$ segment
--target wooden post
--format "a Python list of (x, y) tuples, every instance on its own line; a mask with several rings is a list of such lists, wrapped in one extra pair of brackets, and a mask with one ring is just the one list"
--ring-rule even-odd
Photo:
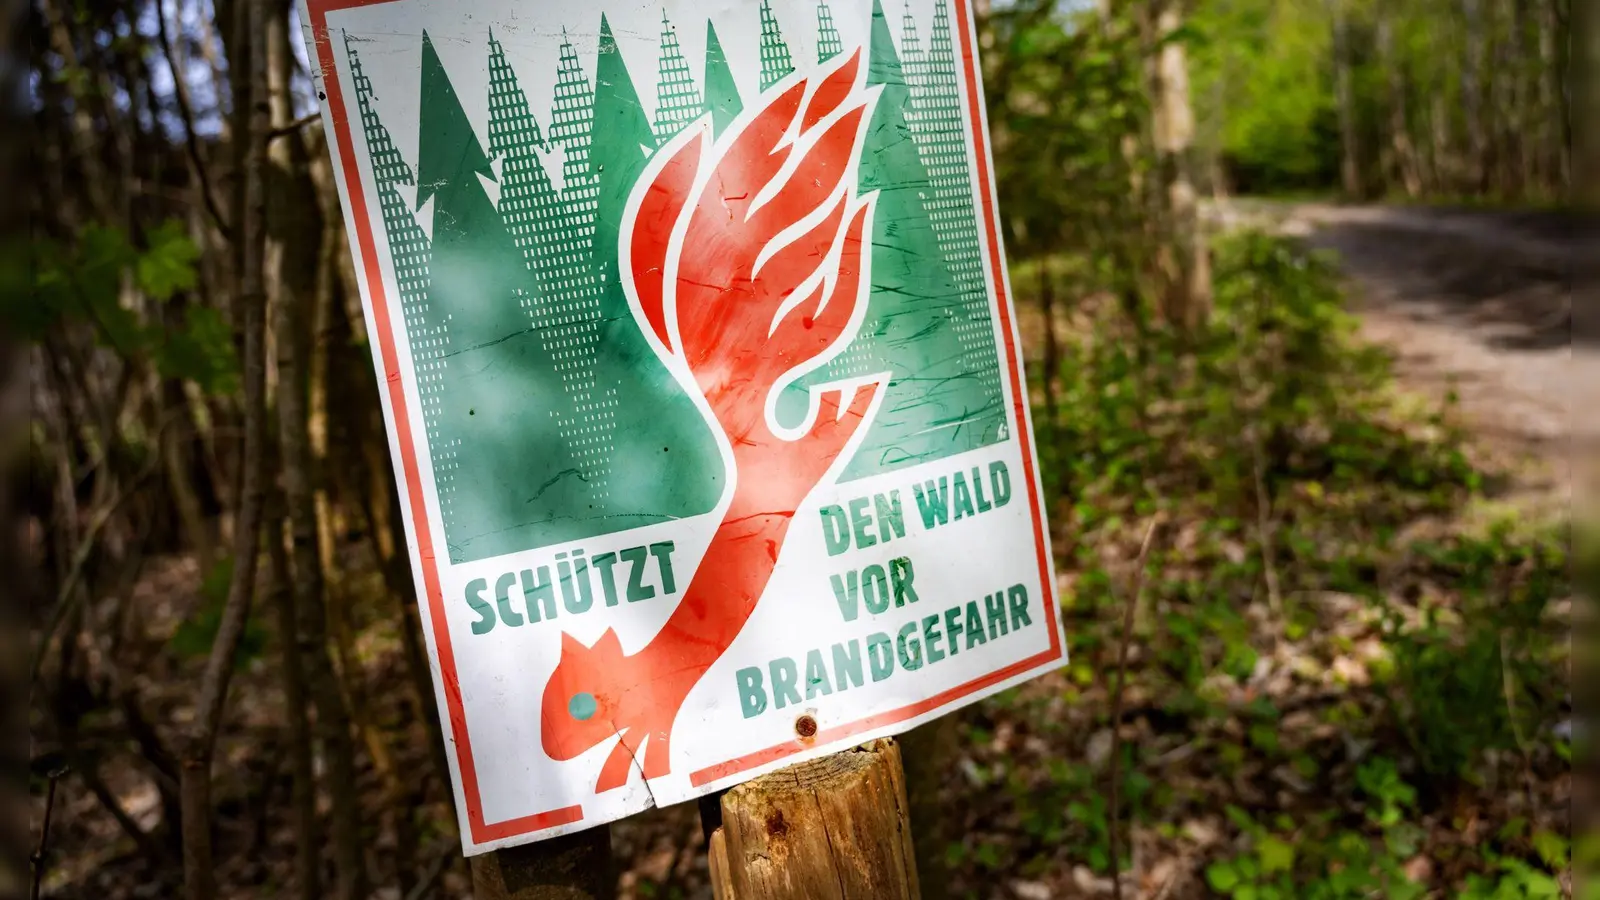
[(721, 799), (721, 825), (711, 834), (709, 853), (713, 887), (717, 900), (916, 900), (920, 898), (900, 752), (893, 739), (880, 739), (867, 745), (771, 773), (729, 790)]
[(476, 856), (470, 860), (475, 900), (614, 900), (616, 879), (612, 863), (609, 826), (600, 826), (560, 837)]

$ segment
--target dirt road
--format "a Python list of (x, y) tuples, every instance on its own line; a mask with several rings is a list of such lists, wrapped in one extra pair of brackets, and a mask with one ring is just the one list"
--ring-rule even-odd
[(1398, 375), (1404, 385), (1437, 395), (1454, 388), (1469, 426), (1484, 437), (1550, 463), (1559, 482), (1573, 446), (1591, 448), (1600, 441), (1600, 308), (1575, 310), (1573, 285), (1587, 282), (1597, 271), (1595, 231), (1569, 216), (1550, 213), (1498, 213), (1363, 206), (1295, 205), (1236, 202), (1210, 213), (1225, 226), (1253, 224), (1304, 236), (1311, 245), (1338, 253), (1343, 271), (1353, 281), (1364, 335), (1395, 350)]

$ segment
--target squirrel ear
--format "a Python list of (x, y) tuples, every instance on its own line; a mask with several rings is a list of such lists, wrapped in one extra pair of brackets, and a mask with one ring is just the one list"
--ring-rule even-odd
[(620, 641), (614, 629), (608, 628), (601, 636), (592, 649), (606, 656), (622, 657), (623, 653)]
[(568, 632), (563, 631), (562, 636), (561, 657), (565, 658), (570, 655), (575, 656), (587, 649), (584, 645)]

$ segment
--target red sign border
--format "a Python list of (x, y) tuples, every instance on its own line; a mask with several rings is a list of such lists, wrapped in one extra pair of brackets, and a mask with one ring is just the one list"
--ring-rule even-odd
[[(528, 835), (582, 821), (582, 806), (570, 806), (493, 823), (485, 821), (427, 513), (388, 303), (346, 108), (326, 24), (327, 13), (399, 0), (305, 0), (332, 125), (342, 164), (347, 203), (357, 239), (398, 444), (433, 635), (448, 711), (449, 727), (466, 802), (466, 816), (473, 845)], [(1022, 457), (1034, 527), (1035, 545), (1047, 611), (1057, 607), (1034, 458), (1026, 386), (1022, 380), (996, 221), (996, 202), (975, 49), (975, 29), (966, 0), (950, 0), (960, 21), (960, 48), (990, 269), (994, 284), (1012, 388), (1013, 413), (1023, 432)], [(690, 773), (691, 786), (700, 787), (811, 749), (913, 718), (1062, 657), (1061, 632), (1052, 619), (1049, 649), (913, 704), (820, 731), (809, 743), (787, 742)]]

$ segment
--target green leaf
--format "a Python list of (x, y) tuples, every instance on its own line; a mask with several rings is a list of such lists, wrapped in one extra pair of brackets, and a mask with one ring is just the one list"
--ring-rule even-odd
[(1253, 819), (1242, 808), (1229, 803), (1225, 808), (1225, 815), (1241, 830), (1249, 833), (1255, 831), (1257, 827)]
[(152, 350), (158, 370), (164, 375), (192, 380), (208, 393), (229, 394), (237, 390), (238, 372), (232, 334), (219, 311), (213, 308), (196, 306), (186, 309), (184, 327), (173, 332), (167, 339)]
[(1260, 839), (1257, 845), (1257, 853), (1263, 874), (1270, 875), (1275, 873), (1292, 871), (1295, 859), (1295, 848), (1282, 839), (1269, 835)]
[(194, 263), (199, 259), (199, 249), (189, 237), (180, 221), (172, 218), (148, 233), (148, 247), (139, 257), (136, 264), (136, 281), (144, 292), (158, 301), (165, 301), (179, 291), (192, 289), (196, 283), (197, 275)]
[(1552, 870), (1561, 870), (1567, 866), (1569, 854), (1568, 842), (1561, 835), (1548, 831), (1541, 831), (1533, 835), (1531, 842), (1540, 859)]
[(1215, 890), (1223, 894), (1231, 893), (1240, 881), (1240, 876), (1234, 865), (1230, 862), (1213, 863), (1206, 871), (1206, 878), (1209, 885)]

